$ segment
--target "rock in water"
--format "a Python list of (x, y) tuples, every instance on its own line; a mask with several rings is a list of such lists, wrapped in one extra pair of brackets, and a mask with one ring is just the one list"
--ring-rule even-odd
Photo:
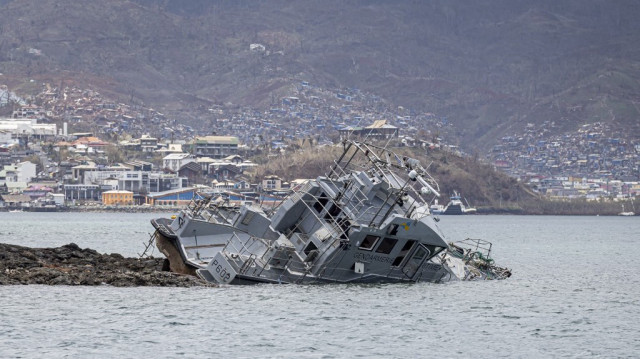
[(109, 285), (122, 287), (139, 286), (162, 286), (179, 287), (212, 286), (196, 277), (163, 271), (164, 258), (126, 258), (117, 253), (107, 254), (101, 254), (92, 249), (82, 249), (77, 245), (72, 243), (56, 248), (31, 248), (20, 246), (0, 243), (0, 285), (33, 284), (60, 285)]

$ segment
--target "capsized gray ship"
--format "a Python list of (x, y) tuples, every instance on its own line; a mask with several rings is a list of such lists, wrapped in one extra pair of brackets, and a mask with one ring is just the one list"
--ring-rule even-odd
[(438, 184), (417, 160), (399, 155), (388, 149), (367, 143), (348, 140), (343, 143), (344, 150), (327, 175), (308, 182), (290, 195), (276, 208), (266, 211), (254, 205), (245, 205), (234, 211), (214, 204), (213, 197), (193, 203), (171, 219), (163, 218), (152, 220), (156, 245), (167, 258), (171, 271), (197, 275), (211, 282), (223, 284), (277, 283), (331, 283), (436, 282), (477, 279), (503, 279), (512, 275), (508, 269), (495, 266), (490, 256), (491, 246), (482, 246), (488, 242), (474, 240), (448, 245), (430, 212), (428, 199), (439, 196)]

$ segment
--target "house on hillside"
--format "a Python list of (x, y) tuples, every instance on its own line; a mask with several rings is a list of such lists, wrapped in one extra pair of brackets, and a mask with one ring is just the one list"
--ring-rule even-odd
[(182, 144), (171, 143), (169, 144), (159, 144), (160, 148), (159, 148), (155, 151), (163, 154), (176, 153), (182, 153), (184, 152), (182, 146)]
[(219, 165), (211, 166), (209, 170), (209, 177), (212, 177), (218, 180), (222, 180), (233, 179), (243, 174), (242, 168), (241, 168), (234, 164), (228, 163)]
[(36, 177), (36, 164), (28, 161), (24, 161), (11, 165), (6, 165), (0, 172), (0, 183), (4, 182), (9, 183), (13, 182), (14, 183), (18, 182), (25, 183), (29, 182)]
[(199, 183), (203, 183), (203, 178), (201, 166), (197, 162), (192, 161), (187, 163), (180, 167), (177, 174), (181, 177), (186, 177), (189, 181), (189, 183), (194, 184)]
[(237, 155), (233, 155), (225, 157), (223, 160), (226, 162), (237, 164), (240, 164), (244, 162), (244, 160), (242, 156), (235, 154)]
[(190, 162), (195, 162), (195, 158), (191, 154), (185, 153), (171, 153), (163, 158), (163, 168), (171, 171), (177, 173), (181, 167)]
[(379, 139), (384, 139), (397, 138), (399, 135), (399, 128), (392, 125), (387, 124), (386, 120), (376, 120), (374, 123), (366, 127), (349, 126), (339, 130), (341, 140), (354, 136), (366, 138)]
[(81, 137), (72, 142), (72, 146), (75, 148), (75, 152), (87, 153), (94, 152), (99, 152), (111, 144), (111, 143), (103, 141), (97, 137), (91, 136), (84, 136), (86, 137)]
[(194, 152), (197, 157), (210, 157), (216, 159), (221, 159), (238, 153), (239, 138), (232, 136), (204, 136), (202, 137), (196, 137), (192, 144)]
[(282, 179), (275, 175), (268, 175), (270, 176), (265, 176), (262, 181), (261, 184), (263, 190), (281, 190), (283, 186), (282, 185)]
[(143, 153), (144, 152), (153, 152), (157, 150), (158, 148), (158, 139), (147, 135), (143, 135), (140, 139), (140, 147)]

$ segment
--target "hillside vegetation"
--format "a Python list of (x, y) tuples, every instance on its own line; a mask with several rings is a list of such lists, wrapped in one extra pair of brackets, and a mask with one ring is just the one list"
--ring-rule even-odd
[[(287, 93), (291, 85), (303, 80), (325, 88), (356, 87), (406, 107), (430, 111), (457, 125), (460, 143), (467, 147), (488, 148), (496, 138), (535, 122), (556, 121), (559, 130), (572, 129), (585, 122), (606, 121), (624, 129), (638, 123), (640, 95), (640, 2), (629, 0), (556, 0), (444, 1), (284, 1), (124, 0), (98, 1), (48, 0), (1, 0), (0, 13), (0, 81), (17, 90), (30, 79), (57, 84), (80, 83), (120, 99), (140, 101), (161, 109), (206, 108), (212, 104), (232, 104), (265, 107)], [(250, 44), (263, 44), (265, 51), (250, 50)]]
[[(505, 207), (512, 206), (517, 207), (520, 202), (528, 200), (534, 197), (533, 193), (514, 179), (496, 171), (490, 166), (472, 158), (463, 158), (452, 153), (438, 150), (428, 152), (423, 149), (401, 147), (394, 150), (399, 154), (420, 160), (421, 163), (438, 182), (442, 196), (440, 201), (446, 204), (450, 195), (456, 190), (473, 206)], [(292, 153), (288, 152), (271, 159), (256, 170), (255, 178), (261, 178), (266, 175), (277, 175), (288, 181), (300, 178), (313, 178), (328, 173), (335, 160), (342, 152), (342, 146), (305, 148)]]
[[(441, 195), (439, 202), (446, 205), (451, 194), (458, 192), (470, 206), (478, 207), (478, 213), (528, 214), (541, 215), (615, 215), (621, 212), (621, 203), (610, 201), (588, 201), (584, 199), (562, 200), (555, 200), (540, 196), (518, 181), (496, 170), (491, 166), (471, 157), (462, 157), (450, 152), (439, 150), (427, 150), (416, 148), (400, 147), (394, 149), (395, 153), (420, 160), (421, 163), (438, 182)], [(314, 178), (328, 173), (335, 160), (342, 152), (343, 146), (311, 147), (284, 152), (276, 156), (272, 156), (256, 169), (253, 180), (257, 180), (267, 175), (277, 175), (286, 181)], [(634, 203), (626, 201), (624, 205), (628, 210), (635, 209)]]

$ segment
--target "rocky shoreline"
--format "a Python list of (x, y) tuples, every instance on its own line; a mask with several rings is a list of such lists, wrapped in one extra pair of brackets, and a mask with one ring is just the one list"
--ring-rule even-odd
[(0, 243), (0, 285), (21, 285), (30, 284), (84, 286), (109, 285), (119, 287), (151, 286), (178, 287), (212, 286), (212, 285), (194, 276), (176, 274), (166, 271), (165, 258), (126, 258), (119, 254), (102, 254), (92, 249), (82, 249), (74, 243), (55, 248), (32, 248), (15, 245)]

